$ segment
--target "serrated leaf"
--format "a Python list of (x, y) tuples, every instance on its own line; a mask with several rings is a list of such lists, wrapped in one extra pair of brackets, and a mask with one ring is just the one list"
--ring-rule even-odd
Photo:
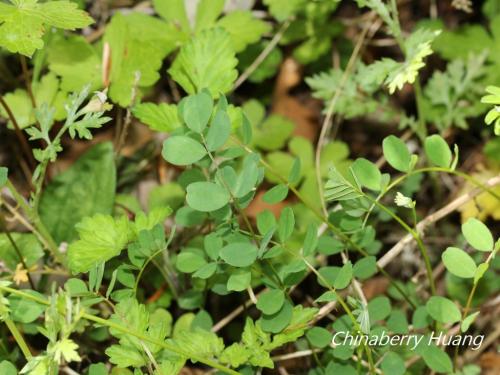
[(232, 87), (233, 83), (237, 76), (237, 72), (235, 68), (238, 63), (231, 45), (231, 37), (223, 28), (214, 28), (203, 31), (192, 39), (182, 47), (174, 62), (169, 70), (170, 76), (190, 94), (193, 94), (200, 91), (204, 88), (208, 89), (214, 98), (218, 98), (219, 94), (228, 92)]
[(159, 71), (166, 56), (175, 48), (179, 38), (179, 32), (175, 26), (164, 22), (159, 19), (137, 12), (127, 14), (115, 13), (105, 30), (103, 41), (109, 44), (111, 50), (110, 85), (109, 96), (113, 101), (123, 107), (127, 107), (132, 102), (133, 91), (137, 87), (148, 87), (153, 85), (160, 77)]
[(126, 217), (115, 219), (108, 215), (97, 214), (93, 216), (84, 218), (79, 224), (75, 225), (79, 235), (79, 239), (71, 244), (68, 249), (68, 260), (70, 270), (74, 273), (78, 273), (87, 272), (96, 265), (102, 262), (106, 261), (119, 254), (125, 247), (129, 240), (129, 223)]
[(75, 225), (85, 217), (97, 214), (112, 214), (116, 185), (116, 170), (113, 147), (109, 141), (94, 146), (75, 162), (70, 168), (56, 176), (44, 190), (40, 204), (40, 215), (43, 222), (58, 244), (63, 241), (70, 242), (76, 238), (76, 232)]
[(238, 10), (228, 14), (218, 21), (217, 25), (224, 28), (231, 36), (232, 41), (232, 45), (236, 53), (243, 51), (248, 45), (258, 42), (261, 39), (262, 35), (268, 33), (271, 29), (270, 25), (267, 23), (255, 18), (250, 11), (244, 11)]
[(181, 122), (178, 117), (178, 110), (176, 105), (163, 103), (158, 104), (150, 103), (140, 103), (133, 107), (132, 112), (139, 120), (153, 130), (163, 132), (169, 132), (181, 126)]
[(29, 57), (38, 49), (42, 48), (44, 44), (42, 38), (44, 34), (46, 27), (53, 27), (70, 30), (86, 27), (93, 22), (92, 18), (84, 11), (78, 9), (77, 4), (69, 1), (52, 1), (39, 4), (38, 0), (22, 1), (11, 0), (12, 5), (2, 3), (0, 10), (0, 45), (13, 53), (19, 53)]
[[(62, 105), (66, 97), (59, 91), (59, 81), (53, 72), (43, 76), (39, 82), (33, 82), (32, 89), (36, 103), (40, 106), (45, 103), (47, 106), (56, 108), (55, 119), (63, 119), (66, 115)], [(22, 89), (16, 89), (15, 91), (5, 94), (3, 98), (12, 111), (15, 118), (20, 128), (23, 129), (31, 125), (35, 124), (36, 120), (35, 113), (31, 100), (26, 90)], [(0, 106), (0, 113), (2, 117), (8, 119), (8, 126), (13, 129), (13, 125), (10, 121), (9, 117), (2, 106)]]
[(55, 35), (51, 40), (47, 47), (47, 61), (50, 70), (61, 78), (61, 89), (70, 92), (80, 91), (86, 85), (90, 84), (90, 90), (96, 90), (102, 87), (101, 66), (101, 58), (97, 49), (85, 40), (83, 36), (73, 36), (66, 37)]

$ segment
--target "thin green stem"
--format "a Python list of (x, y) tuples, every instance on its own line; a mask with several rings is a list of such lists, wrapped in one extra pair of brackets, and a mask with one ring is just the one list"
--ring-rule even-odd
[[(471, 308), (473, 298), (477, 289), (477, 287), (481, 278), (475, 279), (473, 285), (469, 294), (467, 298), (466, 304), (464, 308), (460, 322), (460, 326), (464, 320), (467, 316)], [(497, 247), (490, 253), (485, 263), (489, 266), (492, 260), (495, 256), (498, 251), (499, 251), (500, 247)], [(458, 354), (459, 346), (456, 346), (454, 352), (454, 357), (453, 359), (454, 369), (457, 370), (457, 366)]]
[[(331, 231), (345, 243), (363, 256), (368, 256), (370, 255), (354, 242), (337, 227), (332, 223), (298, 191), (295, 187), (290, 185), (285, 177), (280, 174), (264, 160), (260, 158), (260, 162), (268, 171), (274, 175), (281, 181), (286, 184), (295, 196), (322, 222), (328, 226)], [(406, 293), (383, 268), (377, 265), (377, 270), (385, 276), (389, 281), (400, 293), (407, 302), (414, 308), (416, 308), (415, 304)], [(249, 153), (254, 153), (254, 151), (237, 140), (238, 139), (232, 138)]]
[[(500, 202), (500, 195), (494, 191), (492, 189), (473, 177), (468, 175), (465, 173), (447, 168), (437, 167), (426, 167), (413, 170), (397, 178), (391, 183), (387, 187), (386, 189), (377, 196), (376, 201), (380, 201), (384, 197), (394, 188), (402, 183), (410, 177), (418, 174), (435, 172), (451, 174), (464, 179), (473, 185), (481, 189), (495, 198)], [(373, 204), (367, 212), (364, 219), (364, 223), (366, 223), (373, 210), (373, 208), (376, 206)]]
[[(239, 375), (238, 372), (224, 366), (213, 360), (202, 357), (195, 353), (189, 353), (173, 344), (162, 341), (132, 330), (119, 324), (88, 313), (82, 313), (82, 318), (96, 323), (100, 325), (115, 329), (116, 331), (133, 336), (143, 341), (162, 347), (162, 348), (182, 356), (205, 364), (206, 365), (219, 370), (227, 374), (234, 375)], [(44, 305), (50, 305), (50, 302), (45, 299), (32, 295), (22, 291), (5, 286), (0, 285), (0, 291), (7, 292)]]
[(15, 340), (22, 352), (27, 361), (31, 358), (32, 358), (32, 354), (22, 334), (18, 329), (16, 325), (10, 318), (6, 318), (4, 321)]
[(358, 192), (364, 195), (363, 196), (385, 212), (389, 215), (401, 225), (407, 232), (411, 234), (416, 241), (422, 256), (424, 260), (425, 265), (428, 279), (431, 290), (432, 295), (436, 295), (436, 288), (434, 278), (432, 272), (432, 267), (428, 253), (426, 248), (418, 232), (412, 228), (407, 224), (397, 215), (385, 206), (379, 202), (375, 199), (366, 194), (361, 191)]

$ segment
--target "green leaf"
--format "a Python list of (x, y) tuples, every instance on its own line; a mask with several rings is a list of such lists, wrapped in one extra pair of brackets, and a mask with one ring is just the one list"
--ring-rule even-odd
[(454, 247), (448, 247), (442, 255), (442, 259), (445, 266), (448, 271), (453, 274), (459, 277), (464, 278), (473, 278), (476, 272), (477, 267), (474, 261), (471, 256), (464, 251), (458, 248)]
[(178, 110), (176, 105), (163, 103), (158, 104), (150, 103), (141, 103), (133, 106), (132, 112), (140, 121), (148, 126), (151, 130), (162, 132), (169, 132), (181, 126), (181, 122), (178, 117)]
[(389, 352), (385, 354), (381, 363), (381, 368), (384, 374), (398, 375), (402, 375), (406, 373), (406, 368), (404, 360), (397, 354), (393, 352)]
[(352, 263), (349, 261), (343, 265), (334, 281), (333, 286), (336, 289), (343, 289), (347, 287), (350, 283), (352, 279), (353, 275), (353, 270)]
[(318, 243), (318, 229), (316, 224), (314, 223), (310, 223), (307, 228), (307, 229), (304, 240), (303, 247), (303, 255), (306, 256), (313, 254), (317, 247)]
[(218, 109), (207, 133), (206, 141), (208, 150), (211, 151), (215, 151), (221, 147), (226, 143), (229, 138), (231, 131), (231, 124), (230, 119), (226, 112)]
[(332, 168), (329, 173), (329, 178), (325, 185), (325, 191), (324, 195), (327, 200), (345, 201), (350, 200), (357, 198), (362, 197), (362, 195), (359, 191), (360, 187), (354, 185), (349, 181), (345, 178), (342, 175), (336, 168)]
[(80, 92), (84, 86), (90, 84), (90, 90), (96, 90), (102, 87), (101, 58), (98, 49), (92, 45), (82, 36), (73, 35), (66, 37), (57, 34), (52, 37), (47, 47), (47, 61), (50, 70), (61, 78), (61, 89), (68, 92)]
[(281, 309), (285, 300), (285, 295), (282, 290), (276, 289), (270, 289), (270, 290), (263, 292), (258, 298), (256, 306), (262, 313), (269, 315), (276, 313)]
[(330, 302), (337, 301), (337, 296), (336, 292), (332, 291), (329, 291), (325, 292), (319, 297), (314, 301), (319, 303), (321, 302), (325, 303), (326, 302)]
[(187, 16), (184, 0), (171, 0), (167, 2), (163, 0), (153, 0), (153, 5), (156, 12), (163, 18), (168, 21), (180, 28), (185, 32), (190, 31), (190, 25), (189, 20)]
[(465, 238), (470, 245), (477, 250), (482, 251), (488, 252), (493, 250), (494, 244), (494, 240), (492, 235), (490, 231), (485, 224), (478, 220), (474, 218), (469, 218), (462, 226), (462, 232)]
[(121, 106), (126, 107), (131, 104), (135, 88), (149, 87), (156, 83), (160, 77), (159, 70), (163, 63), (163, 59), (176, 48), (180, 36), (176, 26), (139, 12), (132, 12), (127, 15), (117, 12), (113, 16), (106, 27), (103, 42), (108, 43), (111, 51), (111, 63), (109, 79), (111, 83), (109, 94), (110, 98)]
[[(34, 265), (44, 254), (42, 247), (35, 235), (28, 233), (15, 233), (11, 232), (10, 234), (13, 240), (20, 252), (27, 266), (30, 267)], [(17, 264), (22, 263), (17, 252), (10, 241), (6, 233), (0, 233), (0, 258), (11, 271), (15, 270)]]
[(247, 267), (253, 264), (257, 257), (257, 248), (252, 244), (244, 242), (235, 242), (227, 245), (221, 249), (220, 253), (220, 257), (227, 263), (235, 267)]
[(260, 321), (262, 329), (266, 332), (276, 333), (280, 332), (287, 327), (291, 320), (293, 315), (293, 307), (289, 301), (285, 301), (279, 311), (273, 314), (267, 315), (263, 315)]
[(204, 157), (207, 153), (202, 144), (191, 138), (186, 136), (172, 136), (165, 140), (163, 144), (162, 155), (166, 161), (172, 164), (181, 166), (195, 163)]
[(90, 365), (88, 371), (88, 375), (108, 375), (108, 370), (105, 364), (103, 363), (95, 363)]
[(461, 330), (462, 332), (466, 332), (470, 327), (480, 313), (480, 311), (478, 311), (469, 315), (462, 321), (461, 326)]
[(375, 164), (366, 159), (362, 158), (357, 158), (351, 167), (355, 176), (358, 180), (361, 185), (366, 187), (371, 190), (378, 191), (381, 189), (382, 177), (381, 173)]
[(195, 32), (198, 32), (207, 28), (211, 27), (214, 23), (223, 10), (224, 6), (225, 0), (200, 0), (197, 5), (196, 11), (195, 24)]
[(305, 6), (306, 0), (263, 0), (264, 4), (268, 6), (270, 14), (274, 17), (279, 21), (283, 21), (296, 13), (300, 10), (302, 6)]
[(353, 269), (353, 275), (357, 278), (363, 280), (367, 279), (372, 276), (378, 271), (377, 266), (376, 258), (373, 256), (368, 256), (359, 260), (354, 264)]
[(251, 272), (247, 270), (238, 270), (230, 274), (227, 284), (227, 289), (230, 291), (236, 291), (240, 292), (247, 289), (249, 287), (251, 280)]
[(307, 331), (306, 336), (309, 341), (313, 347), (320, 348), (325, 348), (331, 343), (332, 339), (332, 335), (329, 331), (324, 328), (320, 327), (314, 327)]
[(485, 262), (478, 264), (476, 272), (474, 276), (474, 284), (477, 284), (481, 278), (482, 278), (489, 267), (489, 263)]
[[(35, 321), (45, 310), (48, 307), (38, 303), (32, 300), (12, 295), (9, 298), (10, 316), (14, 321), (24, 323), (31, 323)], [(28, 290), (24, 292), (38, 298), (45, 299), (45, 296), (39, 293), (32, 290)]]
[[(39, 106), (45, 103), (50, 107), (56, 107), (55, 119), (64, 119), (66, 114), (63, 108), (65, 97), (59, 91), (59, 81), (53, 72), (43, 76), (41, 80), (32, 84), (32, 89), (36, 102)], [(35, 112), (30, 97), (25, 89), (16, 89), (15, 91), (5, 94), (3, 98), (12, 111), (15, 118), (20, 128), (23, 129), (36, 123)], [(0, 106), (0, 115), (8, 120), (8, 116), (3, 107), (4, 106)], [(14, 128), (9, 118), (8, 127)]]
[(85, 218), (79, 223), (76, 226), (80, 239), (69, 245), (68, 252), (68, 261), (70, 270), (74, 273), (80, 273), (88, 271), (99, 263), (106, 261), (119, 254), (125, 247), (129, 240), (129, 223), (126, 217), (115, 219), (108, 215), (97, 214), (93, 216)]
[(375, 322), (386, 318), (390, 315), (391, 309), (390, 299), (385, 296), (380, 296), (373, 299), (369, 301), (368, 306), (369, 317), (371, 322)]
[(269, 24), (261, 20), (254, 18), (251, 11), (243, 11), (237, 10), (228, 14), (217, 22), (217, 26), (223, 27), (231, 36), (232, 45), (236, 53), (243, 51), (249, 45), (257, 42), (261, 39), (262, 35), (268, 33), (271, 29)]
[(105, 354), (110, 357), (109, 361), (117, 366), (122, 368), (133, 367), (140, 367), (144, 366), (147, 362), (143, 356), (141, 352), (134, 348), (126, 345), (112, 345), (105, 350)]
[(278, 236), (281, 242), (284, 243), (289, 239), (293, 232), (295, 224), (295, 219), (293, 209), (290, 207), (285, 207), (282, 211), (278, 223)]
[[(266, 119), (261, 123), (256, 123), (252, 122), (253, 138), (253, 144), (259, 148), (269, 151), (281, 149), (292, 134), (295, 124), (285, 117), (280, 115), (273, 114)], [(248, 106), (244, 106), (244, 110), (246, 111)]]
[(450, 166), (452, 159), (452, 154), (450, 149), (448, 145), (444, 139), (440, 135), (434, 134), (436, 135), (429, 136), (425, 139), (424, 146), (425, 152), (430, 163), (436, 166), (444, 168), (448, 168)]
[(19, 373), (18, 372), (15, 366), (10, 362), (6, 360), (4, 360), (0, 362), (0, 373), (4, 375), (16, 375)]
[[(421, 344), (417, 349), (417, 353), (419, 353), (422, 357), (427, 366), (432, 370), (441, 373), (452, 373), (453, 369), (452, 361), (446, 353), (435, 345)], [(421, 341), (425, 342), (427, 340), (425, 338)]]
[(0, 187), (2, 187), (7, 183), (8, 179), (8, 168), (4, 167), (0, 167)]
[(398, 310), (394, 309), (391, 313), (388, 319), (387, 320), (387, 326), (392, 332), (397, 333), (403, 334), (408, 333), (409, 330), (408, 323), (405, 312), (401, 311), (403, 310)]
[(189, 249), (185, 249), (177, 256), (176, 263), (176, 268), (180, 271), (184, 273), (192, 273), (198, 270), (206, 264), (206, 260), (201, 256), (199, 252), (191, 251)]
[(0, 45), (13, 53), (19, 53), (29, 57), (38, 49), (42, 48), (44, 44), (42, 39), (46, 27), (53, 27), (70, 30), (78, 28), (83, 28), (94, 22), (85, 11), (78, 9), (76, 3), (68, 1), (51, 1), (46, 3), (38, 4), (38, 0), (25, 1), (11, 0), (12, 5), (2, 3), (0, 9)]
[(454, 323), (461, 320), (461, 315), (460, 311), (456, 305), (450, 300), (446, 298), (439, 296), (433, 296), (426, 302), (426, 307), (427, 311), (432, 318), (439, 322), (444, 323)]
[(56, 176), (44, 190), (40, 204), (40, 215), (43, 222), (57, 243), (73, 241), (77, 236), (75, 225), (85, 217), (97, 214), (112, 214), (116, 185), (116, 171), (114, 151), (111, 142), (106, 142), (94, 146), (75, 162), (70, 168)]
[(276, 185), (267, 191), (266, 192), (263, 196), (263, 201), (270, 204), (274, 204), (278, 203), (282, 201), (287, 197), (288, 193), (288, 186), (285, 184), (278, 184), (280, 185)]
[(238, 343), (234, 343), (226, 348), (223, 352), (219, 359), (222, 363), (226, 363), (232, 365), (230, 366), (236, 368), (247, 362), (252, 354), (251, 349), (245, 348), (242, 344)]
[(169, 70), (169, 72), (174, 80), (181, 85), (184, 90), (190, 94), (194, 94), (204, 88), (208, 88), (212, 96), (216, 98), (222, 93), (230, 91), (237, 76), (237, 72), (235, 68), (238, 63), (231, 45), (232, 42), (229, 34), (221, 28), (214, 28), (203, 31), (192, 39), (182, 47), (174, 62)]
[(208, 212), (214, 211), (219, 209), (226, 205), (230, 201), (230, 196), (227, 190), (223, 187), (214, 183), (208, 182), (196, 182), (188, 185), (187, 190), (186, 200), (189, 206), (197, 211)]
[(404, 172), (409, 172), (411, 165), (411, 156), (405, 143), (399, 138), (393, 135), (390, 135), (383, 140), (383, 152), (384, 156), (389, 164), (394, 168), (399, 171)]
[(213, 105), (213, 100), (209, 93), (205, 91), (201, 91), (200, 93), (189, 96), (182, 101), (182, 114), (187, 127), (198, 133), (201, 133), (207, 125), (212, 113)]
[(217, 263), (213, 262), (206, 264), (198, 269), (197, 271), (193, 273), (193, 277), (197, 277), (202, 279), (206, 279), (210, 277), (216, 272), (217, 268)]

